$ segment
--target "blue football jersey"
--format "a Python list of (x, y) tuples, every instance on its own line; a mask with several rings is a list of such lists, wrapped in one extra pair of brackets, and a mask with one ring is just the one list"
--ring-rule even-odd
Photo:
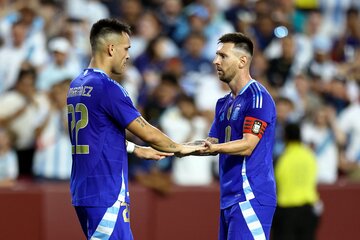
[(256, 198), (260, 203), (265, 205), (276, 206), (276, 190), (273, 170), (272, 151), (275, 134), (276, 112), (274, 101), (271, 96), (263, 86), (255, 80), (251, 80), (240, 92), (234, 99), (231, 93), (217, 101), (215, 118), (209, 133), (209, 137), (213, 137), (219, 139), (219, 143), (242, 139), (244, 133), (251, 133), (257, 135), (260, 139), (258, 144), (250, 156), (220, 154), (219, 160), (219, 164), (221, 208), (224, 209), (236, 203)]
[(107, 207), (113, 205), (118, 198), (121, 201), (129, 203), (128, 182), (128, 161), (126, 148), (125, 131), (126, 127), (135, 119), (141, 115), (134, 106), (128, 94), (120, 84), (113, 80), (102, 71), (95, 69), (85, 69), (82, 74), (72, 81), (68, 93), (67, 100), (69, 131), (72, 147), (72, 168), (70, 185), (72, 197), (72, 202), (74, 206), (90, 206)]

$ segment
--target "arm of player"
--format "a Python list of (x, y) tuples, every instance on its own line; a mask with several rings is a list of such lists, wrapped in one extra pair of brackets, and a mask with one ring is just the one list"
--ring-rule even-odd
[(202, 152), (215, 153), (223, 153), (233, 155), (238, 155), (247, 156), (251, 155), (253, 151), (262, 137), (265, 132), (268, 123), (260, 119), (249, 116), (244, 118), (243, 129), (243, 139), (235, 140), (219, 144), (212, 144), (211, 142), (207, 142), (206, 145), (208, 149)]
[(139, 158), (150, 160), (160, 160), (166, 157), (172, 156), (174, 155), (173, 153), (169, 153), (157, 151), (157, 150), (150, 147), (146, 147), (137, 145), (131, 142), (126, 140), (126, 148), (128, 153), (133, 154)]
[(150, 147), (138, 146), (137, 144), (135, 147), (134, 154), (139, 158), (150, 160), (160, 160), (167, 157), (175, 155), (172, 153), (168, 153), (159, 151)]
[[(206, 139), (195, 140), (187, 143), (185, 143), (185, 145), (189, 145), (194, 146), (200, 145), (211, 146), (206, 143), (216, 144), (220, 141), (216, 138), (211, 137), (207, 137)], [(189, 155), (200, 156), (202, 156), (217, 155), (218, 153), (217, 152), (201, 151), (197, 151), (189, 154), (179, 156), (182, 157), (187, 156)], [(176, 155), (178, 156), (180, 155)]]
[(257, 145), (260, 140), (260, 138), (256, 135), (245, 133), (242, 139), (238, 140), (231, 141), (224, 143), (218, 144), (214, 144), (208, 141), (206, 141), (205, 145), (209, 148), (205, 151), (201, 151), (201, 153), (210, 153), (208, 154), (217, 153), (223, 153), (233, 155), (238, 155), (247, 156), (251, 155), (253, 151)]
[(165, 152), (169, 152), (177, 154), (188, 154), (197, 151), (204, 150), (207, 148), (202, 145), (190, 146), (192, 145), (185, 145), (179, 144), (173, 141), (167, 136), (158, 129), (150, 124), (141, 116), (132, 121), (128, 126), (127, 129), (135, 135), (144, 141), (150, 144), (150, 146), (157, 150)]

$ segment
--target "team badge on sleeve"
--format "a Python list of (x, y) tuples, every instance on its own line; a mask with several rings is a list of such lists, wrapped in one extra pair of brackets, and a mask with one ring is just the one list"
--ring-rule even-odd
[(262, 124), (261, 121), (255, 120), (253, 125), (252, 127), (252, 131), (254, 134), (258, 134), (260, 132)]
[(264, 121), (251, 117), (246, 117), (244, 121), (243, 129), (243, 133), (250, 133), (256, 135), (261, 139), (264, 133), (267, 126), (267, 123)]

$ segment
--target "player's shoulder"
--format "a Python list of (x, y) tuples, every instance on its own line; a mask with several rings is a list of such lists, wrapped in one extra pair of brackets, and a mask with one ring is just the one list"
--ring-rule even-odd
[(222, 108), (223, 105), (225, 105), (228, 98), (231, 97), (231, 93), (226, 94), (224, 97), (219, 98), (216, 103), (216, 108), (217, 110)]
[(109, 77), (106, 73), (101, 70), (97, 69), (86, 69), (85, 72), (84, 72), (94, 85), (97, 85), (98, 87), (102, 86), (107, 94), (111, 94), (113, 93), (115, 94), (120, 91), (121, 92), (126, 96), (128, 96), (128, 94), (124, 88), (116, 81)]
[(124, 97), (129, 97), (129, 95), (127, 91), (125, 89), (121, 84), (114, 80), (109, 77), (105, 80), (105, 83), (104, 83), (107, 87), (109, 93), (116, 93), (120, 92), (122, 93)]
[(266, 88), (259, 82), (253, 79), (248, 83), (247, 89), (245, 89), (247, 93), (254, 95), (258, 94), (269, 95), (270, 95)]
[(262, 84), (255, 80), (251, 80), (251, 81), (248, 85), (247, 89), (245, 89), (244, 94), (248, 95), (247, 96), (248, 101), (252, 103), (253, 105), (254, 102), (255, 106), (260, 107), (263, 103), (267, 103), (271, 105), (275, 105), (274, 101), (271, 95), (267, 90)]
[(217, 103), (220, 104), (221, 104), (227, 101), (227, 100), (231, 95), (230, 91), (229, 93), (222, 97), (218, 99)]

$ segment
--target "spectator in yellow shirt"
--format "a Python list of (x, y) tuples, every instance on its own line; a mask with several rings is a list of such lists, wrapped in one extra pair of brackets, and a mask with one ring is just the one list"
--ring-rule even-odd
[(317, 225), (319, 217), (315, 207), (319, 199), (316, 182), (317, 170), (316, 159), (312, 151), (301, 142), (300, 129), (298, 124), (291, 123), (285, 126), (285, 136), (286, 146), (284, 152), (280, 157), (275, 167), (275, 175), (277, 186), (278, 205), (275, 213), (273, 225), (273, 240), (311, 240), (315, 239)]

